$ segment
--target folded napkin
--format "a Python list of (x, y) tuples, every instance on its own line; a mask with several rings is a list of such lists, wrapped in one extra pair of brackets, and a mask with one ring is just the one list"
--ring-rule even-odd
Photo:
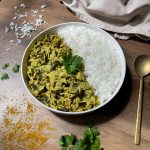
[(144, 40), (150, 40), (150, 0), (62, 0), (65, 5), (69, 8), (82, 20), (90, 24), (92, 24), (104, 29), (110, 31), (121, 34), (121, 35), (115, 34), (117, 38), (118, 37), (122, 37), (122, 33), (125, 40), (126, 39), (131, 35), (135, 35)]

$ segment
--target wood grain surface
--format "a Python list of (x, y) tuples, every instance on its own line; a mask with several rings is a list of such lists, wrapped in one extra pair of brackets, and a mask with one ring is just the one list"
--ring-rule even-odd
[[(80, 137), (81, 137), (83, 131), (87, 128), (83, 123), (87, 120), (91, 120), (95, 121), (97, 127), (100, 132), (101, 143), (104, 150), (150, 150), (150, 75), (144, 79), (143, 111), (142, 124), (141, 142), (140, 146), (134, 145), (134, 137), (136, 116), (137, 104), (139, 85), (139, 79), (135, 73), (133, 64), (135, 59), (137, 55), (145, 54), (150, 55), (150, 42), (144, 42), (136, 38), (131, 38), (133, 39), (127, 41), (117, 40), (121, 46), (124, 52), (126, 60), (127, 66), (127, 70), (125, 80), (123, 85), (121, 89), (115, 98), (109, 103), (101, 109), (97, 111), (87, 115), (77, 116), (66, 116), (55, 114), (46, 110), (42, 108), (45, 112), (48, 118), (53, 121), (53, 125), (56, 129), (55, 136), (47, 141), (46, 140), (45, 149), (54, 150), (59, 150), (58, 140), (61, 134), (67, 134), (72, 133)], [(0, 3), (0, 66), (8, 61), (11, 65), (16, 63), (20, 64), (23, 53), (26, 47), (29, 43), (33, 37), (46, 28), (59, 23), (76, 21), (80, 21), (77, 17), (62, 4), (56, 0), (1, 0)], [(5, 26), (8, 26), (15, 12), (14, 7), (15, 5), (19, 5), (23, 3), (27, 5), (26, 11), (28, 12), (32, 9), (39, 9), (43, 3), (47, 3), (48, 6), (42, 14), (47, 23), (42, 25), (37, 31), (33, 33), (31, 38), (27, 37), (23, 40), (21, 45), (17, 46), (13, 43), (11, 43), (8, 41), (16, 38), (13, 32), (5, 33)], [(21, 74), (13, 74), (10, 70), (10, 79), (6, 81), (0, 81), (0, 96), (16, 96), (21, 93), (30, 98), (31, 98), (24, 88), (21, 78)], [(28, 17), (28, 21), (32, 21), (34, 16), (30, 15)], [(6, 54), (6, 48), (11, 48), (10, 52)], [(1, 37), (5, 34), (6, 39), (2, 40)], [(0, 73), (1, 75), (3, 71), (1, 68)]]

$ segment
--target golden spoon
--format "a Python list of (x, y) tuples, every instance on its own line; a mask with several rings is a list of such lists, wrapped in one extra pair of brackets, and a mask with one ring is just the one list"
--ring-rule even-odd
[(141, 55), (137, 57), (134, 64), (135, 71), (138, 76), (139, 76), (140, 80), (140, 86), (139, 91), (138, 104), (137, 113), (136, 122), (135, 137), (135, 141), (134, 141), (136, 145), (139, 145), (140, 144), (141, 130), (141, 124), (142, 108), (142, 101), (143, 85), (143, 78), (150, 73), (150, 57), (149, 57), (145, 55)]

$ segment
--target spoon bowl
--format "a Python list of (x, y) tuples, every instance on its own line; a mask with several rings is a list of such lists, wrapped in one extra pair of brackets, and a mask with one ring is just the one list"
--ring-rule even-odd
[(136, 74), (140, 77), (143, 77), (149, 74), (150, 72), (150, 57), (145, 55), (141, 55), (137, 57), (135, 61), (134, 66)]

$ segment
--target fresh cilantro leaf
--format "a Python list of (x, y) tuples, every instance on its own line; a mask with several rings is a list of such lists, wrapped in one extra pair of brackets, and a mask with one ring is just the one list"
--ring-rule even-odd
[(9, 68), (9, 63), (7, 63), (3, 65), (2, 68), (4, 71), (8, 66)]
[(64, 144), (65, 146), (64, 137), (65, 136), (61, 136), (59, 140), (59, 145), (63, 146)]
[(66, 144), (69, 145), (74, 144), (73, 141), (74, 143), (75, 137), (75, 136), (71, 134), (72, 135), (66, 135), (65, 140)]
[(61, 136), (60, 141), (59, 139), (59, 144), (62, 146), (66, 146), (74, 144), (75, 140), (75, 136), (71, 134), (72, 135), (67, 135)]
[(64, 65), (71, 64), (72, 60), (72, 54), (70, 53), (62, 53), (63, 62), (62, 60), (62, 62)]
[(94, 137), (91, 131), (89, 130), (85, 130), (83, 135), (83, 139), (86, 144), (89, 145), (93, 143)]
[(86, 145), (84, 145), (84, 143), (82, 139), (78, 140), (75, 144), (73, 148), (73, 150), (86, 150)]
[(19, 71), (20, 65), (16, 64), (15, 64), (12, 69), (14, 73), (18, 73)]
[(92, 127), (91, 130), (91, 131), (95, 137), (99, 135), (99, 133), (96, 127)]
[(83, 58), (77, 55), (75, 55), (73, 56), (70, 52), (69, 54), (65, 53), (66, 54), (62, 54), (63, 61), (62, 62), (62, 63), (65, 67), (65, 69), (68, 74), (72, 74), (73, 72), (73, 74), (80, 70), (81, 68), (82, 70), (83, 64)]
[(69, 135), (61, 136), (60, 141), (59, 139), (59, 143), (61, 146), (62, 147), (61, 150), (102, 150), (99, 137), (98, 138), (99, 133), (96, 127), (92, 127), (87, 130), (85, 130), (83, 135), (83, 139), (79, 139), (79, 140), (73, 135)]
[(3, 73), (1, 77), (1, 80), (5, 80), (9, 79), (9, 75), (7, 73)]
[(96, 137), (93, 143), (90, 147), (90, 150), (101, 150), (100, 145), (100, 139), (97, 137)]

